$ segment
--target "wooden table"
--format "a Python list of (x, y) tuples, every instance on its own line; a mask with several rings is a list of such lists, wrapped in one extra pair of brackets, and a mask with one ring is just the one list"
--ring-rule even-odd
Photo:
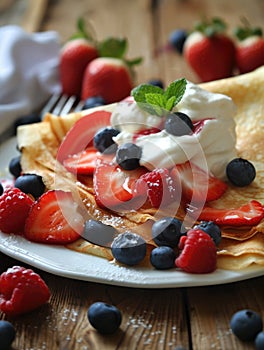
[[(17, 337), (13, 344), (12, 350), (58, 350), (153, 349), (169, 349), (174, 350), (180, 345), (187, 349), (202, 350), (217, 349), (221, 350), (244, 349), (254, 349), (253, 344), (243, 344), (234, 337), (229, 328), (229, 321), (234, 312), (241, 309), (249, 308), (259, 312), (264, 320), (264, 297), (263, 293), (264, 277), (229, 284), (206, 287), (198, 287), (163, 289), (143, 289), (120, 287), (75, 280), (60, 277), (35, 269), (41, 275), (48, 285), (52, 295), (49, 303), (32, 313), (11, 320), (17, 331)], [(157, 56), (155, 52), (166, 44), (170, 32), (177, 28), (191, 29), (192, 25), (201, 15), (223, 17), (229, 25), (230, 30), (240, 23), (240, 16), (246, 16), (251, 23), (263, 26), (264, 4), (263, 0), (155, 0), (151, 1), (143, 0), (128, 1), (124, 0), (99, 0), (95, 1), (69, 0), (48, 1), (37, 0), (26, 3), (31, 8), (26, 12), (27, 20), (22, 22), (26, 30), (55, 30), (59, 32), (63, 43), (73, 32), (77, 17), (81, 15), (93, 25), (99, 40), (108, 36), (128, 37), (129, 43), (128, 57), (144, 56), (144, 62), (137, 70), (137, 83), (144, 82), (151, 78), (161, 78), (165, 84), (183, 76), (198, 83), (197, 78), (188, 67), (180, 55), (175, 52), (165, 52)], [(88, 324), (87, 313), (88, 306), (95, 301), (104, 301), (115, 305), (120, 308), (123, 318), (120, 330), (112, 336), (101, 336)], [(0, 253), (0, 273), (13, 265), (25, 265)], [(7, 23), (17, 23), (9, 17)], [(5, 315), (1, 314), (0, 319), (6, 319)]]

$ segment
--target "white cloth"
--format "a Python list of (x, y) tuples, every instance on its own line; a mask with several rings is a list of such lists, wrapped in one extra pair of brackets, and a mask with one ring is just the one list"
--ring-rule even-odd
[(4, 130), (20, 116), (33, 112), (45, 102), (51, 94), (60, 92), (61, 88), (59, 81), (58, 67), (60, 46), (58, 33), (52, 31), (29, 34), (21, 28), (17, 26), (5, 26), (0, 28), (0, 132)]

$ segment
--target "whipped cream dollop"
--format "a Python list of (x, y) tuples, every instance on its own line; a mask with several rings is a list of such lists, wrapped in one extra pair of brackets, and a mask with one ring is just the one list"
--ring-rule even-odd
[[(112, 126), (122, 131), (114, 138), (115, 142), (119, 145), (129, 142), (133, 142), (142, 148), (142, 156), (140, 160), (140, 165), (144, 166), (151, 170), (155, 168), (171, 168), (176, 164), (180, 164), (189, 160), (200, 167), (220, 178), (225, 178), (225, 169), (228, 162), (236, 156), (236, 152), (235, 148), (236, 140), (234, 116), (236, 108), (231, 98), (225, 95), (209, 92), (194, 84), (188, 81), (182, 100), (174, 107), (173, 112), (181, 112), (186, 114), (192, 119), (193, 123), (200, 123), (200, 125), (192, 134), (180, 136), (174, 136), (161, 127), (165, 119), (149, 113), (139, 107), (135, 102), (127, 101), (123, 101), (117, 104), (112, 114), (111, 121)], [(135, 133), (148, 128), (161, 128), (160, 132), (134, 137)]]

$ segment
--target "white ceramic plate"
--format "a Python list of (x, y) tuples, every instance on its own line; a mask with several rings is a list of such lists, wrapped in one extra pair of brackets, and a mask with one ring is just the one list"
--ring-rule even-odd
[[(11, 257), (35, 267), (59, 276), (81, 280), (123, 286), (142, 288), (167, 288), (214, 285), (244, 280), (263, 275), (264, 271), (263, 267), (252, 267), (244, 270), (236, 271), (218, 270), (213, 273), (198, 275), (185, 273), (176, 269), (161, 271), (148, 268), (119, 266), (104, 259), (72, 251), (63, 247), (40, 244), (30, 242), (20, 236), (4, 234), (0, 232), (0, 251)], [(15, 138), (9, 140), (0, 146), (0, 166), (3, 170), (0, 174), (0, 178), (6, 177), (9, 160), (17, 154)]]

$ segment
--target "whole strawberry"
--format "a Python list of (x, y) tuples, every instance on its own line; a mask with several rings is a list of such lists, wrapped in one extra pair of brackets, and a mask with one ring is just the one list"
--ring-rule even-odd
[(27, 195), (17, 188), (7, 188), (4, 192), (0, 198), (0, 230), (5, 233), (23, 234), (24, 230), (25, 222), (30, 209), (34, 201)]
[(247, 73), (263, 65), (264, 65), (264, 41), (262, 29), (258, 27), (252, 27), (245, 21), (245, 26), (236, 28), (235, 34), (238, 40), (236, 47), (236, 63), (239, 73)]
[(75, 39), (70, 41), (65, 44), (61, 51), (60, 58), (60, 76), (62, 88), (62, 92), (67, 95), (71, 95), (80, 96), (83, 77), (87, 64), (97, 57), (98, 57), (98, 53), (96, 48), (92, 45), (85, 39), (79, 38), (81, 39)]
[(33, 270), (18, 266), (13, 266), (13, 267), (2, 273), (0, 277), (0, 310), (9, 316), (16, 316), (33, 310), (39, 307), (48, 301), (50, 297), (50, 292), (48, 287), (41, 277), (36, 273)]
[(83, 77), (84, 72), (86, 67), (89, 62), (98, 57), (99, 54), (95, 42), (85, 28), (84, 21), (80, 18), (77, 23), (78, 33), (69, 41), (62, 47), (60, 55), (59, 67), (61, 84), (62, 86), (62, 92), (67, 95), (73, 95), (80, 96)]
[(195, 31), (188, 36), (184, 44), (184, 49), (183, 54), (189, 65), (203, 82), (214, 80), (230, 77), (233, 71), (235, 62), (235, 46), (232, 40), (225, 34), (226, 26), (224, 22), (217, 18), (213, 18), (211, 22), (201, 22), (195, 27)]
[(100, 57), (90, 63), (87, 67), (85, 71), (82, 88), (82, 93), (81, 97), (83, 101), (84, 100), (90, 97), (95, 96), (99, 96), (103, 97), (106, 103), (110, 103), (117, 102), (123, 99), (129, 95), (133, 87), (132, 78), (128, 68), (124, 62), (120, 59), (116, 58), (108, 58)]
[(83, 79), (82, 92), (81, 96), (82, 100), (95, 96), (100, 96), (104, 99), (106, 103), (110, 103), (117, 102), (129, 96), (133, 86), (133, 66), (141, 62), (141, 58), (136, 58), (132, 60), (127, 60), (124, 56), (126, 52), (128, 43), (126, 39), (107, 38), (107, 39), (98, 44), (99, 55), (100, 57), (94, 60), (87, 65)]
[(181, 251), (180, 255), (175, 261), (176, 266), (180, 268), (184, 271), (190, 273), (208, 273), (213, 272), (216, 268), (217, 259), (216, 246), (214, 242), (210, 236), (206, 233), (200, 229), (191, 229), (187, 232), (187, 236), (182, 236), (180, 240), (179, 247)]

